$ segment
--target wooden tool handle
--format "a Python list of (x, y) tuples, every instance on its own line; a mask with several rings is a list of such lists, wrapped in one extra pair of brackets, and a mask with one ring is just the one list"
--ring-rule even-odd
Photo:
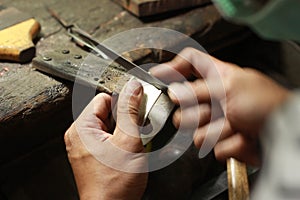
[(35, 48), (32, 40), (39, 32), (40, 28), (40, 24), (34, 19), (29, 19), (25, 21), (12, 26), (7, 28), (0, 31), (0, 59), (4, 60), (8, 60), (20, 62), (26, 62), (31, 61), (35, 54)]
[(229, 200), (249, 200), (249, 188), (247, 172), (245, 163), (240, 162), (233, 158), (229, 158), (228, 160), (227, 158), (227, 166), (228, 186), (228, 190)]

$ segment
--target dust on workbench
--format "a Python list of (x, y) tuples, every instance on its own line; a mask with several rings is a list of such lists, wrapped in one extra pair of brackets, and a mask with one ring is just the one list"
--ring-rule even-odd
[[(68, 23), (75, 23), (84, 30), (91, 33), (97, 40), (102, 41), (114, 35), (123, 31), (141, 27), (161, 27), (168, 28), (179, 31), (188, 35), (192, 35), (202, 31), (212, 24), (219, 20), (220, 16), (214, 7), (210, 5), (186, 12), (180, 13), (179, 15), (152, 22), (144, 22), (130, 14), (121, 7), (110, 0), (88, 0), (84, 1), (76, 0), (40, 0), (42, 1), (29, 0), (25, 3), (21, 0), (4, 0), (2, 5), (9, 6), (13, 6), (22, 11), (27, 12), (34, 16), (41, 24), (42, 30), (37, 41), (37, 54), (42, 55), (46, 52), (54, 49), (79, 48), (66, 36), (66, 32), (47, 11), (46, 7), (53, 9)], [(25, 68), (31, 68), (30, 64), (21, 65), (12, 63), (0, 62), (0, 69), (5, 68), (11, 71), (5, 79), (16, 76), (23, 77), (23, 79), (17, 79), (13, 82), (16, 86), (20, 86), (24, 83), (24, 79), (29, 79), (26, 83), (26, 87), (33, 88), (40, 90), (47, 90), (52, 87), (56, 87), (61, 82), (57, 80), (49, 81), (48, 77), (44, 75), (38, 75), (38, 71), (30, 70), (24, 73)], [(17, 95), (13, 96), (9, 96), (4, 92), (0, 94), (1, 99), (0, 106), (2, 110), (5, 110), (4, 114), (0, 115), (0, 122), (7, 118), (7, 115), (13, 117), (12, 111), (18, 116), (17, 112), (24, 113), (32, 113), (32, 111), (24, 112), (23, 102), (27, 102), (30, 98), (33, 102), (37, 96), (33, 89), (25, 91), (27, 95), (21, 96)], [(139, 41), (125, 39), (122, 41), (118, 41), (109, 45), (113, 49), (118, 51), (118, 47), (131, 44), (141, 45), (141, 41), (145, 40), (149, 40), (149, 34), (141, 37)], [(152, 52), (143, 51), (140, 53), (131, 53), (135, 56), (131, 60), (137, 60)], [(52, 93), (53, 97), (58, 96), (70, 96), (68, 88), (58, 91), (65, 94), (58, 94)], [(164, 45), (165, 40), (160, 41), (162, 48), (170, 44), (174, 45), (179, 42), (176, 39)], [(6, 84), (0, 84), (1, 91), (8, 91), (10, 90)], [(28, 106), (24, 109), (36, 109), (36, 106)], [(36, 100), (37, 105), (45, 105), (46, 102), (43, 103)], [(56, 101), (65, 101), (62, 97)], [(38, 80), (39, 85), (35, 84)], [(126, 56), (132, 57), (130, 54)], [(44, 101), (48, 101), (46, 97)]]
[[(76, 189), (66, 158), (62, 137), (63, 133), (72, 122), (72, 86), (69, 82), (49, 76), (33, 69), (30, 63), (20, 65), (1, 61), (0, 66), (0, 72), (4, 72), (0, 78), (0, 145), (2, 149), (0, 156), (0, 163), (13, 164), (15, 168), (10, 167), (4, 168), (0, 166), (1, 173), (0, 177), (1, 187), (0, 192), (5, 194), (6, 199), (22, 199), (26, 193), (29, 199), (76, 199)], [(54, 50), (61, 51), (66, 49), (71, 51), (75, 49), (78, 53), (87, 54), (72, 42), (65, 31), (47, 11), (46, 7), (53, 9), (64, 19), (69, 23), (75, 23), (84, 30), (90, 33), (101, 42), (120, 32), (141, 27), (160, 27), (173, 29), (188, 35), (201, 34), (209, 27), (221, 19), (216, 9), (211, 5), (180, 13), (163, 19), (152, 21), (144, 21), (135, 17), (110, 0), (25, 0), (2, 0), (1, 4), (8, 7), (12, 6), (35, 17), (41, 24), (42, 30), (36, 41), (37, 54), (42, 56)], [(46, 158), (38, 152), (34, 158), (28, 158), (33, 149), (47, 143), (55, 137), (59, 137), (61, 149), (60, 154), (64, 166), (58, 165), (57, 155)], [(143, 35), (139, 40), (135, 39), (128, 40), (127, 38), (110, 43), (109, 46), (116, 51), (121, 47), (135, 45), (142, 48), (143, 40), (149, 40), (150, 35)], [(150, 49), (144, 49), (143, 51), (126, 53), (125, 55), (134, 61), (139, 60), (146, 55), (153, 54), (158, 55)], [(159, 45), (163, 48), (167, 45), (176, 45), (180, 40), (167, 41), (161, 40)], [(44, 150), (46, 155), (54, 151), (53, 148)], [(40, 173), (42, 169), (47, 169), (45, 176)], [(20, 162), (15, 162), (15, 158), (20, 158)], [(24, 157), (27, 162), (22, 165), (18, 165), (24, 162)], [(51, 166), (49, 161), (56, 161)], [(48, 180), (52, 178), (53, 186)]]

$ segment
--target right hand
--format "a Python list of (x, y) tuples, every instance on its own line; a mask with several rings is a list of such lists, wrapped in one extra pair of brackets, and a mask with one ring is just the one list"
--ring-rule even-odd
[[(284, 101), (289, 96), (290, 92), (276, 83), (272, 80), (256, 70), (247, 68), (241, 68), (233, 64), (220, 61), (200, 51), (190, 48), (185, 49), (171, 61), (157, 66), (151, 69), (151, 73), (160, 79), (170, 84), (168, 93), (172, 101), (177, 104), (188, 103), (192, 97), (188, 91), (192, 91), (196, 96), (198, 101), (197, 105), (191, 105), (179, 108), (175, 113), (173, 117), (173, 122), (175, 126), (184, 126), (188, 127), (191, 121), (197, 120), (194, 113), (199, 110), (200, 119), (198, 128), (194, 134), (194, 143), (200, 149), (205, 137), (213, 136), (214, 133), (207, 132), (214, 129), (208, 129), (209, 126), (218, 126), (219, 118), (210, 123), (211, 111), (211, 99), (217, 100), (223, 113), (224, 125), (217, 143), (214, 149), (216, 158), (220, 160), (224, 160), (230, 157), (234, 157), (249, 164), (256, 165), (260, 163), (259, 157), (258, 140), (258, 135), (269, 114)], [(188, 79), (192, 76), (196, 76), (196, 80), (192, 82), (182, 80), (178, 73)]]

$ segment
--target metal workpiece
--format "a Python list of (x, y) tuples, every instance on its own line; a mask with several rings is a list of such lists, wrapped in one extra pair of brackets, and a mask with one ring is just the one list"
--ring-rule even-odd
[(100, 92), (105, 92), (110, 94), (114, 91), (116, 92), (120, 92), (122, 88), (121, 87), (132, 77), (125, 73), (123, 68), (110, 62), (106, 61), (95, 56), (87, 53), (78, 49), (74, 48), (69, 50), (68, 49), (69, 53), (63, 53), (62, 54), (63, 50), (58, 50), (47, 52), (42, 55), (38, 55), (37, 57), (33, 59), (32, 66), (33, 67), (47, 74), (74, 82), (93, 87)]
[(151, 141), (160, 131), (165, 125), (166, 122), (173, 110), (175, 106), (168, 96), (158, 89), (148, 83), (139, 80), (142, 84), (144, 89), (145, 105), (144, 117), (143, 121), (143, 125), (140, 130), (141, 134), (142, 143), (145, 145)]
[(76, 56), (78, 52), (70, 50), (68, 54), (63, 54), (61, 49), (55, 51), (49, 52), (44, 55), (40, 55), (33, 60), (32, 66), (37, 69), (50, 75), (88, 86), (94, 88), (100, 92), (105, 92), (110, 94), (113, 92), (119, 93), (124, 85), (131, 79), (136, 79), (141, 82), (144, 89), (144, 110), (143, 115), (144, 117), (141, 129), (141, 136), (143, 144), (149, 143), (164, 126), (174, 107), (174, 105), (167, 95), (152, 85), (136, 78), (128, 74), (121, 68), (93, 55), (84, 55), (86, 59), (77, 59)]

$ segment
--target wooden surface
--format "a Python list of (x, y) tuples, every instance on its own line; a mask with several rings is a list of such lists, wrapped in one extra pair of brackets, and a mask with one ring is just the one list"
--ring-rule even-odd
[[(0, 200), (29, 200), (78, 199), (72, 173), (66, 157), (66, 153), (64, 148), (63, 135), (65, 131), (73, 121), (72, 110), (72, 83), (59, 78), (54, 78), (38, 71), (33, 68), (32, 63), (20, 64), (0, 61), (0, 158)], [(54, 51), (61, 51), (67, 49), (81, 55), (86, 55), (85, 51), (71, 42), (64, 29), (50, 15), (46, 9), (46, 5), (54, 10), (69, 23), (75, 23), (101, 41), (105, 40), (123, 31), (143, 27), (160, 27), (169, 28), (192, 36), (207, 47), (211, 45), (216, 49), (230, 44), (231, 32), (235, 28), (224, 25), (216, 9), (211, 4), (191, 10), (187, 10), (149, 19), (138, 19), (118, 5), (110, 0), (39, 0), (2, 0), (1, 4), (15, 7), (22, 11), (30, 13), (41, 25), (42, 29), (36, 41), (37, 57), (49, 56)], [(210, 162), (199, 160), (195, 149), (192, 156), (189, 152), (172, 165), (161, 171), (155, 172), (157, 179), (151, 179), (153, 187), (148, 187), (150, 193), (154, 195), (154, 199), (184, 199), (200, 176), (202, 182), (209, 179), (213, 172), (212, 166), (217, 166), (210, 158)], [(161, 62), (163, 53), (152, 49), (145, 49), (138, 52), (125, 52), (125, 56), (140, 63), (145, 60)], [(142, 42), (151, 39), (151, 35), (143, 35), (138, 39), (125, 39), (109, 43), (110, 47), (117, 51), (122, 47), (133, 44), (139, 47), (144, 46)], [(181, 41), (176, 39), (171, 41), (160, 40), (157, 44), (163, 48), (169, 45), (175, 45)], [(235, 41), (244, 37), (238, 29), (234, 37)], [(186, 173), (178, 173), (179, 169), (186, 169)], [(218, 28), (211, 29), (215, 23)], [(103, 85), (108, 88), (112, 88), (108, 85)], [(182, 186), (183, 181), (186, 185)]]
[[(72, 96), (72, 83), (58, 78), (53, 78), (32, 68), (31, 63), (21, 64), (1, 61), (0, 66), (0, 170), (0, 200), (29, 200), (78, 199), (71, 170), (68, 164), (62, 136), (73, 120), (71, 100)], [(138, 19), (110, 0), (39, 0), (2, 0), (1, 4), (8, 6), (13, 6), (32, 15), (40, 22), (42, 30), (36, 41), (37, 55), (43, 56), (54, 50), (76, 49), (80, 54), (85, 52), (72, 43), (67, 36), (65, 31), (50, 15), (44, 7), (48, 6), (57, 11), (68, 23), (75, 23), (101, 41), (121, 32), (134, 28), (155, 26), (160, 27), (170, 28), (195, 37), (199, 42), (207, 47), (212, 43), (215, 49), (230, 45), (231, 32), (234, 28), (223, 24), (216, 29), (210, 30), (213, 25), (220, 21), (220, 16), (215, 8), (210, 5), (174, 14), (170, 17), (166, 16), (160, 18), (156, 17), (152, 19)], [(177, 192), (185, 193), (193, 185), (196, 177), (191, 178), (178, 169), (188, 169), (184, 166), (191, 163), (192, 158), (198, 157), (196, 152), (194, 157), (183, 157), (178, 160), (188, 160), (171, 172), (167, 170), (155, 173), (163, 181), (154, 181), (155, 188), (150, 193), (160, 196), (156, 188), (166, 195), (171, 193), (172, 197), (180, 197)], [(236, 61), (232, 59), (248, 59), (252, 62), (254, 58), (261, 57), (265, 62), (266, 56), (257, 51), (257, 42), (249, 42), (254, 47), (249, 50), (249, 45), (243, 45), (239, 46), (238, 54), (232, 53), (230, 61)], [(151, 60), (160, 61), (161, 53), (153, 50), (141, 52), (132, 52), (127, 56), (134, 60), (140, 60), (147, 56), (151, 55)], [(207, 180), (212, 173), (199, 167), (212, 167), (215, 163), (206, 163), (199, 166), (194, 165), (189, 169), (204, 173), (202, 178)], [(119, 41), (110, 44), (114, 49), (131, 43), (141, 45), (135, 41), (125, 39), (121, 42)], [(270, 60), (274, 63), (274, 48), (265, 50), (265, 44), (260, 46), (259, 50), (271, 53)], [(244, 35), (237, 29), (234, 40), (243, 39)], [(261, 66), (256, 64), (237, 62), (246, 66)], [(180, 180), (178, 188), (177, 176), (186, 176)], [(164, 40), (159, 42), (161, 46), (167, 45)], [(171, 179), (164, 178), (168, 171)], [(150, 36), (143, 36), (143, 40), (147, 40)], [(178, 41), (173, 41), (172, 45), (176, 45)], [(272, 66), (268, 62), (266, 66)], [(258, 52), (258, 55), (252, 55)]]
[[(192, 35), (206, 29), (208, 25), (214, 23), (221, 18), (214, 7), (209, 6), (180, 14), (174, 17), (148, 23), (145, 23), (134, 17), (119, 6), (109, 0), (90, 0), (82, 2), (78, 0), (52, 1), (41, 1), (37, 2), (33, 0), (26, 1), (26, 3), (21, 3), (17, 1), (10, 1), (6, 0), (3, 5), (18, 7), (16, 8), (32, 14), (41, 23), (42, 29), (39, 40), (36, 46), (38, 55), (42, 55), (54, 49), (77, 48), (69, 39), (66, 35), (66, 32), (61, 27), (50, 15), (46, 10), (45, 5), (47, 5), (56, 11), (67, 21), (71, 23), (75, 22), (83, 29), (93, 34), (98, 40), (102, 41), (112, 36), (117, 33), (134, 28), (149, 26), (154, 26), (170, 28), (180, 31), (188, 35)], [(0, 122), (7, 122), (19, 116), (25, 118), (32, 113), (44, 106), (49, 104), (49, 98), (54, 100), (57, 104), (64, 102), (66, 97), (71, 95), (69, 91), (60, 80), (54, 80), (31, 69), (30, 63), (24, 65), (2, 62), (0, 64), (0, 70), (3, 74), (0, 78), (1, 85), (0, 86), (0, 99), (1, 97), (0, 106), (1, 111), (0, 118)], [(51, 93), (45, 93), (50, 96), (42, 100), (35, 100), (40, 98), (36, 95), (43, 91), (47, 91), (51, 88), (56, 88), (58, 84), (63, 86), (61, 90), (55, 90)], [(9, 92), (11, 89), (12, 79), (14, 79), (14, 96)], [(33, 102), (35, 106), (24, 106), (24, 102)], [(126, 43), (135, 43), (135, 41), (124, 40), (121, 45), (126, 45)], [(24, 78), (26, 81), (26, 86), (32, 90), (23, 90)], [(136, 61), (146, 55), (135, 54)], [(118, 49), (119, 43), (111, 44), (111, 47)], [(164, 41), (160, 41), (163, 48), (165, 46)], [(14, 78), (19, 76), (23, 79)], [(148, 36), (144, 36), (146, 40)]]
[(140, 17), (150, 16), (181, 9), (194, 7), (202, 5), (209, 2), (209, 0), (113, 0), (122, 6), (129, 11), (136, 15)]
[(19, 23), (7, 28), (0, 31), (0, 59), (5, 60), (18, 61), (23, 63), (31, 60), (35, 55), (35, 50), (34, 45), (32, 41), (37, 35), (40, 29), (40, 24), (34, 19), (29, 19), (20, 23)]
[(227, 161), (227, 165), (228, 185), (228, 190), (229, 200), (249, 200), (249, 186), (247, 172), (246, 165), (243, 163), (233, 158), (229, 158)]
[[(62, 138), (65, 131), (73, 121), (71, 100), (72, 96), (72, 83), (58, 78), (54, 78), (38, 71), (33, 68), (31, 63), (22, 64), (0, 61), (0, 171), (0, 198), (12, 200), (28, 199), (32, 200), (47, 199), (78, 199), (70, 167), (67, 161)], [(135, 17), (110, 0), (88, 0), (84, 1), (76, 0), (43, 0), (39, 1), (33, 0), (2, 0), (1, 3), (8, 7), (13, 6), (20, 10), (31, 14), (41, 25), (41, 31), (36, 41), (37, 56), (42, 57), (54, 50), (60, 51), (65, 49), (76, 50), (78, 54), (86, 55), (86, 52), (71, 42), (64, 29), (50, 15), (46, 9), (46, 5), (54, 10), (69, 23), (75, 23), (101, 41), (123, 31), (141, 27), (163, 27), (173, 29), (189, 35), (201, 34), (221, 19), (216, 9), (210, 5), (192, 10), (179, 13), (170, 17), (156, 18), (151, 21), (143, 21)], [(159, 61), (162, 53), (151, 49), (138, 52), (125, 53), (132, 61), (143, 60), (146, 56)], [(121, 46), (130, 44), (141, 45), (141, 41), (148, 40), (150, 36), (142, 36), (140, 41), (130, 40), (117, 41), (109, 45), (116, 50)], [(163, 41), (159, 41), (162, 48), (168, 45), (176, 45), (179, 41), (174, 40), (170, 44)]]
[[(62, 135), (72, 119), (72, 115), (66, 117), (66, 123), (64, 124), (55, 117), (44, 123), (38, 122), (39, 120), (49, 116), (49, 111), (54, 115), (63, 116), (60, 109), (64, 109), (66, 114), (72, 111), (70, 99), (72, 94), (72, 86), (70, 82), (48, 76), (37, 71), (32, 68), (31, 63), (25, 64), (18, 64), (1, 61), (0, 66), (0, 135), (1, 142), (5, 143), (6, 150), (4, 154), (0, 159), (0, 162), (6, 162), (25, 153), (29, 150), (38, 146), (44, 142), (50, 137), (49, 128), (56, 128), (52, 132), (53, 136)], [(90, 33), (100, 41), (102, 41), (118, 33), (135, 28), (144, 27), (161, 27), (170, 28), (181, 32), (190, 35), (201, 33), (221, 18), (216, 9), (211, 5), (203, 8), (199, 8), (188, 12), (180, 13), (178, 15), (151, 22), (145, 22), (135, 17), (110, 0), (89, 0), (85, 1), (75, 0), (45, 0), (41, 1), (29, 0), (25, 2), (21, 0), (9, 1), (11, 0), (5, 0), (1, 2), (7, 7), (12, 6), (24, 12), (30, 13), (40, 23), (42, 28), (36, 45), (37, 55), (42, 56), (46, 55), (48, 51), (68, 49), (75, 49), (80, 53), (87, 53), (74, 44), (66, 34), (66, 31), (50, 15), (47, 11), (46, 6), (56, 11), (64, 19), (69, 23), (75, 23), (83, 29)], [(149, 39), (150, 35), (145, 35), (138, 41), (125, 39), (121, 41), (112, 42), (109, 46), (116, 50), (121, 46), (123, 47), (129, 44), (142, 45), (140, 42)], [(145, 50), (145, 51), (138, 53), (133, 52), (127, 56), (134, 60), (138, 60), (148, 55), (156, 55), (156, 59), (160, 57), (158, 52)], [(165, 44), (162, 39), (158, 45), (163, 47), (170, 44)], [(175, 40), (170, 43), (174, 45), (180, 41)], [(20, 142), (14, 143), (14, 138)], [(32, 126), (28, 129), (28, 123)], [(55, 124), (60, 124), (60, 126), (55, 126)], [(22, 142), (20, 138), (24, 139)]]

